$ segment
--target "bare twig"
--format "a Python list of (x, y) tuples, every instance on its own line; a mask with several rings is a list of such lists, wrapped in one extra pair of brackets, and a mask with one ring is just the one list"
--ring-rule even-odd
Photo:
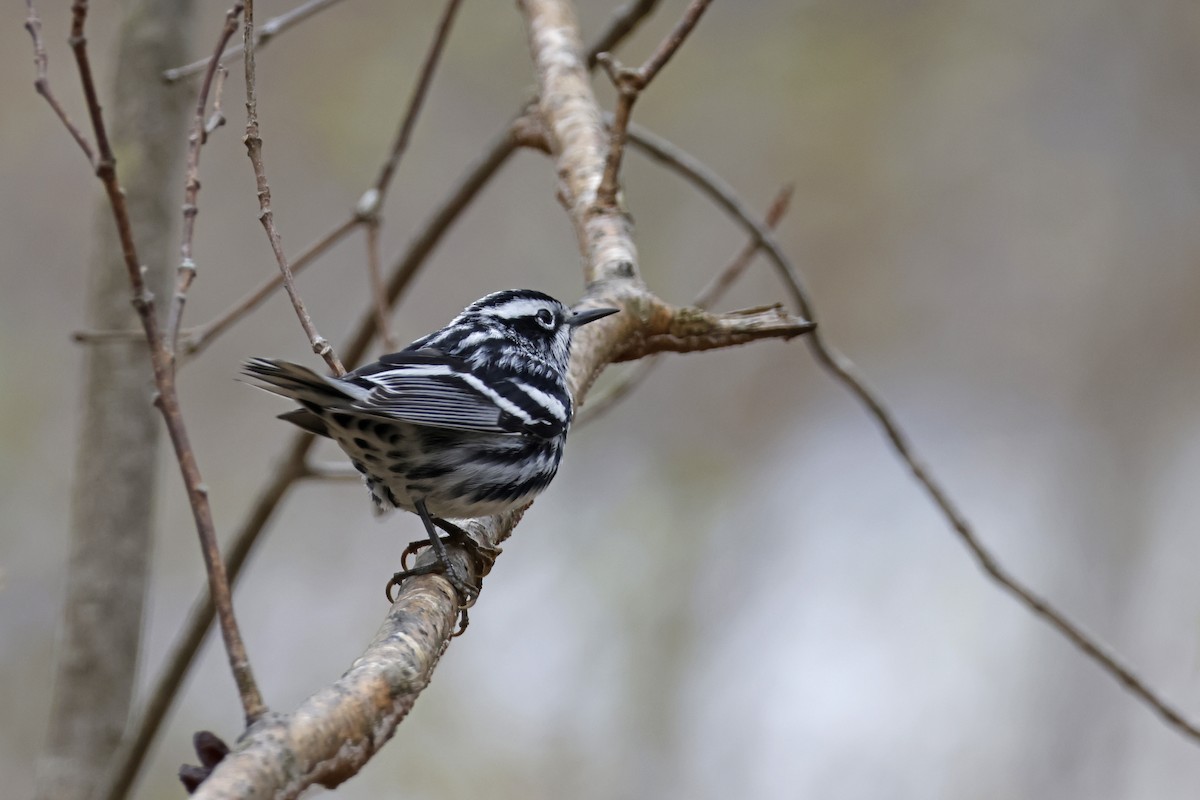
[(213, 93), (213, 111), (204, 126), (204, 132), (207, 137), (217, 129), (225, 125), (226, 121), (222, 108), (222, 103), (224, 84), (228, 76), (228, 70), (218, 62), (215, 86)]
[[(714, 277), (694, 298), (693, 305), (699, 308), (711, 308), (725, 293), (736, 280), (743, 274), (763, 246), (758, 240), (751, 239), (723, 270)], [(764, 219), (764, 224), (768, 230), (774, 231), (788, 210), (794, 191), (794, 185), (789, 183), (782, 187), (769, 206)]]
[[(203, 351), (213, 340), (246, 316), (272, 295), (284, 282), (283, 272), (276, 272), (260, 286), (249, 293), (218, 317), (185, 333), (182, 349), (185, 354), (191, 356)], [(357, 219), (351, 217), (305, 248), (290, 264), (293, 277), (326, 252), (357, 227), (359, 223)]]
[[(339, 0), (310, 0), (289, 11), (270, 19), (256, 30), (255, 45), (264, 46), (276, 35), (321, 11), (339, 2)], [(172, 83), (203, 71), (208, 63), (208, 59), (202, 59), (183, 66), (164, 71), (162, 77), (165, 82)], [(225, 61), (244, 52), (244, 45), (240, 43), (229, 47), (220, 53), (219, 61)]]
[(133, 296), (133, 305), (142, 323), (150, 353), (157, 391), (156, 405), (161, 412), (173, 445), (184, 481), (200, 541), (209, 581), (209, 590), (214, 598), (221, 625), (227, 654), (248, 724), (266, 711), (249, 663), (233, 611), (228, 582), (218, 545), (207, 495), (181, 413), (169, 353), (159, 328), (153, 297), (146, 288), (134, 241), (124, 192), (118, 180), (115, 159), (111, 148), (90, 65), (85, 29), (88, 8), (85, 0), (73, 2), (70, 44), (75, 57), (97, 147), (96, 172), (104, 187), (111, 207)]
[[(196, 267), (192, 252), (195, 221), (198, 211), (197, 200), (200, 189), (199, 170), (200, 153), (207, 138), (205, 118), (209, 93), (218, 72), (220, 54), (229, 40), (237, 29), (237, 20), (243, 9), (242, 2), (236, 2), (226, 14), (225, 23), (211, 57), (197, 96), (196, 106), (189, 136), (185, 175), (185, 191), (180, 253), (181, 259), (178, 269), (177, 280), (165, 330), (165, 342), (171, 353), (175, 353), (182, 315), (188, 292), (196, 274)], [(218, 83), (218, 96), (221, 85), (223, 81)], [(219, 113), (219, 98), (216, 106)]]
[[(193, 356), (204, 350), (212, 341), (254, 310), (270, 297), (283, 283), (283, 274), (276, 272), (258, 287), (250, 292), (220, 315), (207, 323), (182, 331), (182, 355)], [(299, 253), (291, 263), (292, 275), (296, 275), (340, 241), (361, 223), (356, 217), (350, 217)], [(73, 342), (91, 344), (113, 341), (129, 341), (135, 339), (144, 340), (144, 333), (136, 330), (75, 330), (70, 335)]]
[(598, 65), (598, 54), (609, 52), (633, 32), (644, 19), (651, 14), (658, 4), (660, 0), (631, 0), (617, 9), (606, 28), (588, 49), (586, 60), (588, 70), (592, 70)]
[[(612, 384), (603, 395), (592, 400), (576, 416), (574, 426), (583, 426), (591, 423), (612, 409), (643, 383), (661, 362), (660, 356), (648, 356), (643, 358), (617, 382)], [(762, 246), (758, 241), (751, 239), (693, 300), (693, 306), (702, 309), (710, 308), (747, 268)], [(778, 193), (768, 209), (765, 220), (766, 227), (773, 230), (787, 211), (794, 187), (788, 183)]]
[(378, 196), (373, 204), (377, 208), (382, 205), (393, 178), (395, 170), (407, 147), (408, 142), (431, 83), (433, 75), (447, 39), (461, 0), (449, 0), (446, 4), (412, 91), (406, 111), (389, 154), (381, 168), (373, 187)]
[(597, 202), (615, 207), (618, 188), (617, 179), (626, 141), (626, 132), (629, 122), (633, 104), (661, 69), (677, 50), (697, 23), (711, 0), (692, 0), (681, 19), (642, 66), (636, 69), (624, 68), (610, 53), (599, 53), (596, 59), (605, 69), (618, 93), (617, 105), (610, 131), (609, 150), (601, 183), (597, 193)]
[[(1200, 729), (1136, 675), (1117, 655), (1005, 569), (980, 539), (974, 529), (916, 453), (910, 440), (882, 399), (868, 385), (853, 363), (830, 344), (819, 330), (808, 337), (808, 345), (819, 364), (854, 395), (881, 427), (892, 447), (933, 502), (982, 570), (1023, 605), (1069, 640), (1102, 669), (1148, 706), (1173, 728), (1195, 742), (1200, 742)], [(813, 303), (795, 268), (765, 224), (758, 221), (748, 207), (722, 179), (697, 160), (665, 140), (643, 129), (630, 127), (629, 141), (652, 158), (685, 177), (737, 221), (763, 248), (791, 293), (795, 306), (806, 319), (816, 320)]]
[(260, 212), (259, 219), (265, 230), (282, 276), (285, 289), (306, 335), (314, 352), (323, 359), (335, 374), (344, 374), (345, 370), (329, 342), (319, 334), (303, 301), (295, 287), (292, 272), (282, 246), (281, 238), (274, 223), (271, 194), (262, 159), (262, 144), (257, 113), (257, 98), (256, 94), (254, 6), (253, 0), (246, 0), (245, 5), (243, 33), (247, 121), (244, 142), (255, 173)]
[(32, 0), (26, 0), (27, 10), (27, 18), (25, 26), (33, 41), (35, 66), (35, 89), (47, 102), (87, 157), (90, 164), (95, 168), (95, 156), (91, 145), (84, 134), (69, 117), (53, 93), (48, 80), (48, 59), (41, 31), (41, 22)]
[(379, 217), (373, 215), (366, 224), (366, 243), (368, 272), (370, 283), (372, 302), (375, 311), (379, 337), (385, 349), (390, 352), (398, 349), (389, 321), (388, 306), (385, 296), (386, 291), (380, 259), (380, 231), (381, 223)]
[(387, 316), (379, 248), (381, 219), (380, 214), (397, 167), (405, 151), (451, 28), (461, 0), (448, 0), (412, 91), (407, 108), (388, 156), (381, 167), (375, 183), (360, 199), (355, 212), (366, 226), (368, 269), (381, 339), (388, 351), (396, 349), (396, 343), (391, 331)]

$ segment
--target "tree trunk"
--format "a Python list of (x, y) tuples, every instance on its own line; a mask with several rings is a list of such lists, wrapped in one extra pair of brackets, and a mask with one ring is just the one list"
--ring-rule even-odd
[[(101, 778), (118, 743), (128, 717), (138, 652), (150, 552), (157, 465), (158, 421), (151, 404), (152, 385), (146, 346), (140, 341), (106, 340), (84, 346), (85, 375), (73, 491), (67, 598), (60, 627), (48, 737), (38, 765), (37, 796), (41, 800), (84, 800)], [(190, 91), (165, 86), (160, 72), (184, 60), (193, 0), (132, 0), (125, 4), (115, 52), (117, 66), (114, 91), (105, 109), (139, 249), (148, 262), (147, 285), (161, 297), (171, 275), (172, 237), (182, 198), (180, 182)], [(107, 199), (98, 199), (95, 244), (89, 267), (88, 326), (100, 330), (138, 330), (131, 302), (131, 290)]]

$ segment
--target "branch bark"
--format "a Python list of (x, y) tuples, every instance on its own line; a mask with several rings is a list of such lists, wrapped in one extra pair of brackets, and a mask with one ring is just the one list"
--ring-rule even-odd
[[(151, 378), (144, 340), (114, 340), (87, 348), (71, 503), (70, 555), (65, 606), (60, 624), (48, 737), (38, 765), (36, 797), (48, 800), (82, 800), (89, 796), (112, 756), (127, 721), (137, 664), (148, 566), (152, 545), (152, 517), (157, 480), (159, 428), (150, 399)], [(192, 0), (140, 0), (129, 5), (116, 43), (111, 146), (118, 151), (136, 147), (139, 153), (124, 172), (128, 208), (138, 224), (133, 234), (156, 267), (145, 275), (149, 288), (158, 292), (167, 285), (175, 193), (185, 138), (187, 96), (163, 88), (156, 75), (185, 47), (191, 31)], [(136, 324), (121, 246), (106, 198), (96, 210), (94, 255), (89, 265), (88, 324), (101, 330), (123, 330)], [(45, 80), (45, 50), (39, 47), (39, 91), (51, 99)], [(95, 167), (95, 155), (79, 130), (70, 125), (73, 135)]]

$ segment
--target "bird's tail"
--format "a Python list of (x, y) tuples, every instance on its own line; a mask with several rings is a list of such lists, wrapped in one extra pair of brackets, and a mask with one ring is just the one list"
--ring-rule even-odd
[(305, 367), (284, 360), (253, 358), (244, 363), (241, 373), (254, 380), (254, 385), (267, 391), (307, 404), (312, 403), (323, 407), (344, 405), (358, 399), (353, 384), (320, 375)]

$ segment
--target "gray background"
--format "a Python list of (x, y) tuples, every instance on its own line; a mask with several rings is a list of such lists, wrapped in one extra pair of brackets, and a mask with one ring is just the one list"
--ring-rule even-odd
[[(779, 237), (810, 279), (828, 335), (860, 363), (1003, 562), (1133, 660), (1151, 684), (1200, 717), (1199, 473), (1200, 469), (1200, 269), (1200, 6), (1188, 1), (814, 2), (718, 2), (637, 106), (634, 117), (710, 163), (761, 209), (785, 180), (798, 190)], [(812, 364), (803, 345), (769, 342), (733, 351), (673, 358), (621, 409), (573, 433), (562, 473), (508, 543), (464, 638), (456, 641), (396, 739), (338, 796), (372, 797), (1155, 798), (1194, 797), (1200, 754), (980, 575), (854, 402)], [(0, 770), (10, 797), (28, 795), (47, 712), (55, 629), (64, 592), (68, 495), (82, 360), (67, 334), (80, 324), (97, 185), (75, 147), (36, 94), (22, 7), (0, 14), (0, 241), (4, 242), (0, 307)], [(292, 254), (347, 215), (388, 146), (441, 3), (353, 0), (290, 32), (259, 53), (260, 117), (278, 225)], [(359, 486), (306, 484), (281, 509), (235, 600), (267, 702), (285, 710), (342, 672), (370, 637), (386, 609), (380, 589), (402, 544), (420, 533), (411, 515), (376, 522)], [(525, 151), (510, 163), (425, 267), (394, 320), (405, 341), (441, 324), (471, 299), (495, 289), (526, 284), (572, 300), (581, 290), (574, 236), (554, 199), (554, 173), (544, 156)], [(385, 252), (394, 254), (533, 83), (520, 19), (511, 3), (465, 3), (386, 212)], [(233, 381), (239, 360), (257, 354), (315, 362), (282, 295), (180, 373), (183, 404), (222, 533), (237, 525), (288, 434), (280, 403)], [(186, 322), (204, 322), (274, 270), (241, 140), (240, 61), (225, 96), (230, 122), (204, 152), (196, 253), (200, 267)], [(676, 178), (631, 155), (625, 185), (647, 282), (665, 298), (685, 302), (744, 242), (734, 226)], [(173, 462), (166, 456), (141, 684), (148, 683), (203, 578), (194, 532)], [(198, 727), (236, 735), (239, 707), (218, 643), (211, 640), (143, 780), (139, 797), (182, 797), (173, 775)], [(367, 298), (363, 241), (345, 242), (298, 282), (322, 333), (340, 342)], [(66, 7), (43, 2), (52, 81), (74, 116), (84, 116), (66, 42)], [(757, 264), (726, 301), (726, 308), (784, 299), (767, 267)], [(625, 62), (641, 61), (684, 6), (672, 1), (621, 52)], [(105, 77), (116, 3), (93, 5), (92, 52)], [(189, 60), (211, 48), (225, 4), (203, 3)], [(585, 31), (596, 32), (611, 4), (586, 2)], [(289, 6), (262, 1), (260, 21)]]

